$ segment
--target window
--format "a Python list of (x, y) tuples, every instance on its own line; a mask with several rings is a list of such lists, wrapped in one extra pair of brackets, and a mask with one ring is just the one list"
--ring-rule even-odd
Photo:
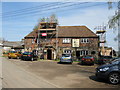
[(89, 39), (87, 38), (83, 38), (82, 40), (81, 38), (81, 43), (89, 43)]
[(64, 50), (64, 53), (67, 54), (71, 54), (71, 50)]
[(89, 55), (89, 51), (85, 50), (81, 50), (83, 51), (80, 51), (80, 55), (82, 56), (87, 55)]
[(64, 38), (63, 41), (63, 43), (71, 43), (71, 39), (69, 38)]
[(34, 39), (32, 39), (32, 45), (34, 43)]

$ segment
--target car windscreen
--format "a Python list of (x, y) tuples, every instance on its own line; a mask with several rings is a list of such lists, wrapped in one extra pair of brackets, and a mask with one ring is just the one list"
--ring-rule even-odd
[(120, 62), (120, 60), (117, 59), (111, 62), (109, 63), (114, 64), (119, 64)]
[(62, 54), (62, 57), (70, 57), (72, 55), (68, 54)]

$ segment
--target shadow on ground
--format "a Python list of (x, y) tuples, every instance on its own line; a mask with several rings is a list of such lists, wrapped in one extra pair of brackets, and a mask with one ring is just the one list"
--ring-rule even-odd
[(89, 75), (89, 79), (93, 80), (97, 82), (101, 82), (104, 83), (109, 84), (107, 80), (98, 78), (94, 75), (90, 76)]
[(87, 66), (93, 66), (95, 65), (87, 64), (78, 63), (78, 65)]
[(65, 64), (71, 65), (73, 63), (61, 62), (57, 62), (57, 64), (64, 64), (67, 65)]

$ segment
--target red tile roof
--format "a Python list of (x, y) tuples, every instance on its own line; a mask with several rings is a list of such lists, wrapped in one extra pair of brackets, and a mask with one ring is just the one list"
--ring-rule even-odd
[(97, 35), (85, 26), (58, 26), (58, 37), (99, 37)]
[(29, 34), (24, 37), (26, 38), (27, 37), (32, 38), (36, 37), (37, 31), (38, 30), (33, 30), (33, 31), (29, 33)]
[[(97, 35), (88, 28), (85, 26), (58, 26), (58, 37), (99, 37)], [(37, 34), (37, 30), (34, 30), (31, 32), (26, 36), (25, 35), (25, 39), (26, 37), (30, 38), (34, 38)], [(55, 32), (55, 31), (54, 30), (54, 32)]]

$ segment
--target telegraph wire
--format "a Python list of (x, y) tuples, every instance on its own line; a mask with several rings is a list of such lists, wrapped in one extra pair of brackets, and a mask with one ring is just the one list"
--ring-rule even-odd
[[(52, 5), (56, 5), (57, 4), (65, 2), (64, 3), (70, 2), (70, 0), (65, 0), (61, 2), (56, 2), (48, 4), (43, 4), (38, 6), (30, 7), (22, 9), (15, 10), (6, 12), (0, 13), (0, 15), (4, 14), (8, 14), (9, 12), (9, 14), (22, 11), (24, 12), (25, 11), (26, 13), (26, 10), (33, 10), (31, 9), (35, 10), (34, 9), (36, 10), (38, 7), (38, 9), (42, 7), (39, 6), (46, 7)], [(81, 1), (79, 0), (78, 0), (77, 1)], [(76, 1), (76, 0), (75, 0), (75, 1)]]
[[(4, 15), (3, 13), (4, 18), (6, 16), (10, 16), (21, 15), (25, 14), (36, 13), (37, 12), (38, 14), (38, 11), (49, 10), (52, 10), (50, 9), (51, 7), (50, 6), (46, 8), (42, 8), (42, 10), (39, 9), (39, 10), (36, 9), (35, 11), (30, 11), (32, 10), (29, 11), (17, 13), (12, 14), (14, 15), (6, 14)], [(68, 3), (61, 3), (60, 5), (56, 5), (52, 6), (52, 9), (58, 8), (61, 4), (61, 8), (63, 5), (70, 6), (65, 4), (70, 4)], [(75, 4), (71, 2), (71, 6), (73, 4)], [(55, 6), (56, 6), (56, 7), (55, 8)], [(47, 10), (47, 8), (48, 8), (48, 9)]]
[[(46, 10), (46, 8), (39, 8), (41, 9), (36, 9), (33, 11), (29, 10), (22, 12), (10, 14), (6, 14), (4, 15), (4, 14), (2, 15), (6, 16), (14, 15), (12, 16), (16, 15), (20, 15), (25, 14), (34, 13), (40, 11)], [(46, 7), (49, 8), (57, 6), (58, 8), (59, 5), (50, 6), (52, 5)], [(60, 5), (69, 4), (67, 3), (61, 3)]]
[[(79, 3), (67, 5), (59, 7), (59, 6), (51, 8), (47, 8), (46, 10), (40, 10), (44, 12), (51, 10), (58, 9), (58, 8), (62, 8), (66, 7), (64, 8), (76, 5), (84, 4), (84, 3), (89, 3), (87, 2), (81, 3)], [(29, 14), (33, 14), (38, 13), (42, 14), (41, 13), (37, 11), (32, 11), (34, 12), (31, 12), (23, 14), (21, 13), (22, 14), (10, 15), (6, 16), (8, 17), (4, 16), (2, 17), (4, 18), (7, 17), (5, 18), (16, 16), (21, 16), (19, 15), (23, 16)]]
[[(33, 16), (37, 15), (41, 15), (47, 13), (48, 15), (48, 11), (50, 14), (52, 12), (49, 12), (50, 9), (41, 13), (34, 13), (28, 14), (32, 16), (35, 15)], [(96, 5), (91, 5), (82, 7), (78, 7), (70, 9), (70, 10), (75, 9), (82, 8), (86, 8), (95, 6), (104, 5), (104, 4), (94, 4)], [(21, 17), (23, 16), (24, 17), (27, 15), (22, 15), (22, 16), (18, 16), (14, 17), (16, 16), (12, 17), (11, 18)], [(67, 10), (59, 10), (56, 12), (61, 11), (63, 12)], [(11, 17), (8, 17), (4, 18), (6, 17), (2, 18), (5, 19), (9, 20), (6, 18), (10, 18)], [(66, 7), (65, 5), (64, 8), (67, 8), (69, 6)], [(52, 10), (56, 9), (58, 8), (55, 8)], [(108, 3), (104, 3), (106, 4)], [(59, 8), (61, 8), (60, 6)], [(53, 12), (55, 12), (54, 10)], [(73, 6), (73, 5), (72, 4), (72, 6)], [(62, 6), (62, 8), (63, 8), (63, 7)]]

